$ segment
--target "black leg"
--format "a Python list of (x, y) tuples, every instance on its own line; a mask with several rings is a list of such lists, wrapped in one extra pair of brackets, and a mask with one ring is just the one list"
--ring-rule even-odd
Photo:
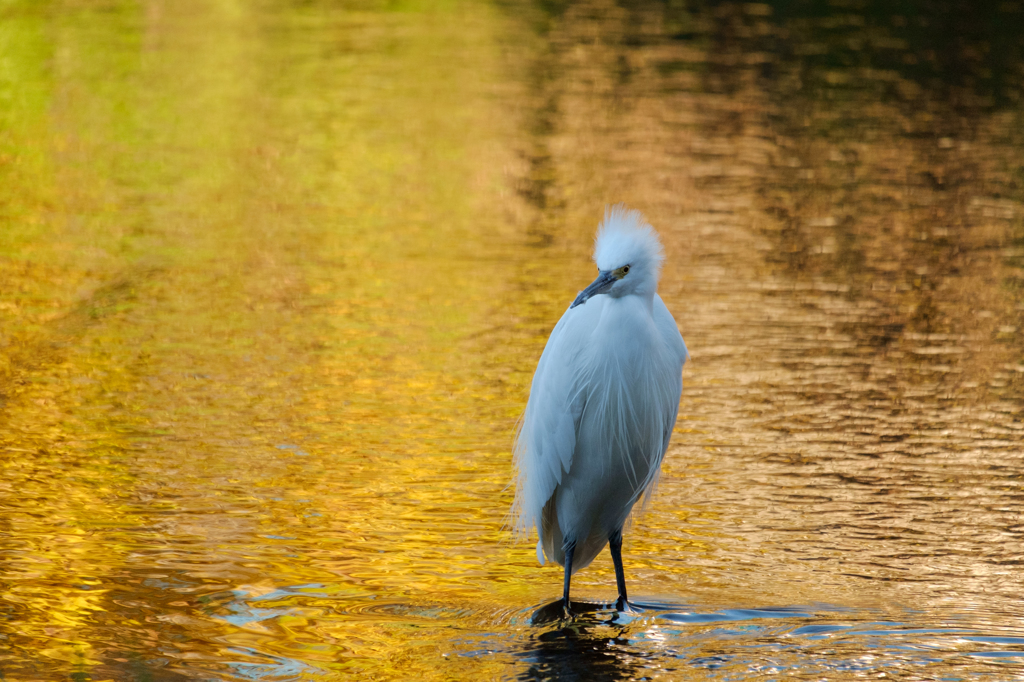
[(571, 542), (565, 548), (564, 552), (565, 556), (564, 561), (564, 578), (563, 605), (566, 617), (572, 618), (573, 614), (570, 607), (570, 597), (569, 599), (573, 556), (576, 542)]
[(613, 561), (615, 570), (618, 593), (618, 598), (616, 604), (616, 609), (622, 611), (628, 609), (628, 601), (625, 581), (623, 564), (621, 554), (622, 538), (621, 529), (613, 532), (609, 538), (609, 546)]

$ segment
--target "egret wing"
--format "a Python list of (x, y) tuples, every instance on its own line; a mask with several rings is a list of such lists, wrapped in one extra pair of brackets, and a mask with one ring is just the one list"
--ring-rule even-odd
[(662, 457), (668, 447), (677, 417), (682, 388), (682, 380), (681, 371), (689, 356), (688, 350), (673, 317), (658, 294), (654, 295), (653, 316), (655, 327), (670, 350), (678, 360), (678, 366), (673, 369), (672, 376), (674, 382), (672, 386), (672, 393), (674, 397), (663, 406), (667, 419), (663, 422), (666, 426), (663, 438)]
[(680, 370), (689, 358), (689, 353), (674, 318), (659, 295), (654, 294), (653, 317), (656, 328), (666, 343), (679, 358)]
[(515, 506), (516, 530), (526, 533), (530, 527), (537, 527), (544, 506), (571, 467), (578, 429), (586, 397), (580, 389), (578, 367), (581, 352), (599, 317), (604, 302), (592, 299), (586, 304), (566, 311), (549, 337), (535, 373), (527, 406), (515, 445), (515, 463), (518, 471)]

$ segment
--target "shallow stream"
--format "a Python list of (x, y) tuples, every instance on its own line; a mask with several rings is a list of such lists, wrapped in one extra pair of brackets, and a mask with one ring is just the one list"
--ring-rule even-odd
[[(1024, 8), (1021, 3), (815, 3), (462, 1), (1, 0), (0, 14), (0, 679), (13, 680), (584, 679), (1024, 679)], [(679, 419), (654, 501), (625, 534), (626, 571), (638, 615), (597, 608), (570, 624), (531, 625), (532, 613), (561, 594), (561, 569), (537, 566), (532, 541), (514, 543), (508, 529), (511, 438), (545, 339), (564, 309), (592, 278), (591, 241), (606, 204), (623, 201), (647, 214), (668, 252), (660, 291), (691, 349)], [(612, 564), (606, 555), (574, 579), (574, 596), (599, 604), (615, 597)]]

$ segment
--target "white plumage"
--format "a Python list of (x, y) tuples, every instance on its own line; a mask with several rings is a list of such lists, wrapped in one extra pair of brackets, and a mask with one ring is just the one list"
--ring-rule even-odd
[(517, 485), (514, 509), (517, 531), (538, 530), (538, 559), (544, 564), (544, 557), (563, 565), (570, 554), (571, 564), (565, 568), (564, 607), (569, 610), (568, 590), (571, 574), (588, 565), (611, 539), (619, 592), (619, 609), (628, 607), (620, 554), (622, 527), (638, 499), (653, 488), (675, 424), (682, 387), (681, 370), (689, 354), (675, 322), (656, 291), (663, 253), (658, 237), (640, 214), (621, 205), (608, 209), (596, 237), (594, 258), (600, 276), (576, 298), (552, 332), (534, 374), (529, 400), (515, 446)]

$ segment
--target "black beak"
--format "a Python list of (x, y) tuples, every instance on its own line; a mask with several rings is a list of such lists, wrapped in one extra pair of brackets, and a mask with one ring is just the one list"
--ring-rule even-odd
[(570, 309), (582, 304), (592, 297), (597, 295), (606, 293), (618, 279), (610, 271), (602, 271), (597, 278), (590, 285), (580, 292), (574, 301), (570, 306)]

